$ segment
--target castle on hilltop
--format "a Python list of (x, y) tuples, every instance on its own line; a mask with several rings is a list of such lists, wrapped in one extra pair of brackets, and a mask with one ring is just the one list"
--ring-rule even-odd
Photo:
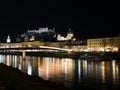
[(29, 30), (25, 33), (20, 36), (22, 37), (24, 41), (34, 41), (38, 40), (43, 41), (68, 41), (73, 40), (74, 36), (73, 32), (72, 32), (70, 28), (68, 32), (67, 31), (67, 35), (68, 36), (64, 37), (58, 33), (54, 31), (56, 30), (54, 28), (52, 29), (48, 29), (48, 27), (44, 27), (46, 28), (40, 28), (37, 30)]

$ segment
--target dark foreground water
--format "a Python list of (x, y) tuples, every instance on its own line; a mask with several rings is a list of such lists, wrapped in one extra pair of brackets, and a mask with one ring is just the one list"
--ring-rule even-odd
[(25, 58), (23, 61), (22, 56), (16, 55), (0, 55), (0, 63), (3, 63), (9, 66), (13, 66), (13, 67), (17, 68), (23, 72), (24, 72), (30, 75), (37, 75), (46, 80), (48, 80), (62, 83), (63, 84), (66, 86), (70, 87), (74, 87), (74, 89), (80, 89), (80, 87), (86, 88), (88, 89), (90, 88), (102, 90), (111, 89), (117, 90), (120, 89), (120, 62), (119, 62), (116, 60), (105, 61), (101, 61), (95, 62), (86, 60), (76, 59), (76, 60), (68, 58), (60, 58), (48, 57), (26, 56), (26, 60)]

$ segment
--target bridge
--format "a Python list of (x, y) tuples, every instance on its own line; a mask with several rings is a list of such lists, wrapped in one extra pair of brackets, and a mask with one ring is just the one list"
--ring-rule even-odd
[(26, 55), (26, 52), (33, 52), (31, 53), (36, 52), (47, 51), (48, 52), (55, 51), (68, 52), (72, 52), (72, 50), (71, 49), (67, 49), (55, 47), (45, 46), (20, 46), (12, 45), (12, 46), (7, 44), (6, 45), (2, 45), (0, 48), (0, 52), (4, 52), (7, 53), (5, 52), (11, 53), (18, 52), (22, 52), (22, 55), (24, 59)]
[(0, 47), (0, 51), (15, 51), (20, 52), (24, 50), (24, 51), (29, 52), (33, 52), (46, 51), (62, 51), (71, 52), (72, 50), (71, 49), (59, 48), (47, 46), (31, 46), (27, 47), (23, 46), (17, 47), (14, 46), (10, 47), (12, 46), (8, 46), (6, 47)]

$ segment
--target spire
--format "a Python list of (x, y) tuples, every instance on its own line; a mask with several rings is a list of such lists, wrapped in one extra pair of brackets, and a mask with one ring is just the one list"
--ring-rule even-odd
[(7, 43), (10, 43), (11, 41), (9, 34), (7, 38)]

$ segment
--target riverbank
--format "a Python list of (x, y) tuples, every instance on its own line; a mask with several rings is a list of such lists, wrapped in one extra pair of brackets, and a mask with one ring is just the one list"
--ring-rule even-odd
[(70, 88), (66, 87), (63, 85), (62, 84), (49, 81), (44, 80), (41, 78), (37, 76), (31, 76), (20, 71), (19, 69), (11, 67), (12, 66), (3, 65), (5, 64), (0, 63), (0, 90), (71, 90)]

